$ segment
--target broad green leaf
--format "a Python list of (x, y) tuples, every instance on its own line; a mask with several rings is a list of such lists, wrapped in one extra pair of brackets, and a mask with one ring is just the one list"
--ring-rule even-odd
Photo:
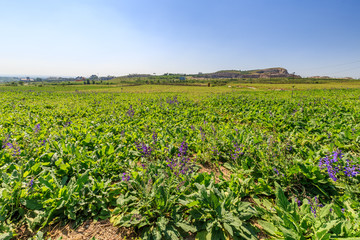
[(279, 228), (283, 234), (285, 238), (285, 240), (297, 240), (301, 239), (301, 235), (300, 235), (292, 230), (293, 229), (288, 229), (282, 226), (279, 226)]
[(287, 211), (289, 206), (290, 206), (290, 204), (288, 200), (286, 198), (284, 193), (281, 188), (281, 186), (277, 184), (276, 186), (276, 190), (275, 193), (276, 197), (277, 205), (280, 207), (285, 211)]
[(274, 224), (273, 224), (270, 222), (265, 221), (261, 220), (259, 220), (257, 221), (264, 230), (265, 231), (271, 235), (274, 236), (278, 235), (277, 234), (277, 229)]
[(0, 240), (8, 240), (12, 239), (13, 235), (13, 233), (11, 232), (4, 232), (6, 233), (1, 233), (0, 236)]
[(199, 231), (201, 232), (197, 232), (195, 239), (198, 240), (205, 240), (209, 239), (211, 240), (211, 235), (210, 233), (210, 238), (207, 238), (208, 232), (206, 231)]
[(180, 228), (184, 231), (187, 232), (191, 232), (193, 233), (197, 231), (196, 227), (193, 226), (182, 222), (176, 222), (175, 225)]
[(26, 208), (33, 210), (38, 210), (42, 209), (43, 206), (39, 201), (26, 199), (22, 199), (21, 202)]
[(232, 227), (228, 224), (227, 223), (223, 223), (224, 228), (232, 237), (234, 235)]

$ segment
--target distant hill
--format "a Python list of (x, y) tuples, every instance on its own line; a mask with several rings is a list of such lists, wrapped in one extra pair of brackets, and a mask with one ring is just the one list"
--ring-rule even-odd
[(204, 74), (200, 73), (196, 75), (193, 75), (194, 78), (288, 78), (290, 77), (301, 78), (301, 77), (297, 75), (289, 74), (287, 70), (284, 68), (268, 68), (266, 69), (248, 70), (244, 71), (236, 70), (226, 70), (218, 71), (214, 73), (206, 73)]
[(21, 80), (17, 77), (8, 77), (0, 76), (0, 82), (7, 82), (18, 81)]

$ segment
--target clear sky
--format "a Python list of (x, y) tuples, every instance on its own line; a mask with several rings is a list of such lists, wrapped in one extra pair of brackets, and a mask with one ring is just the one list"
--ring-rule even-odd
[(0, 75), (47, 75), (56, 76), (123, 75), (131, 73), (194, 73), (233, 69), (246, 70), (273, 67), (283, 67), (302, 76), (323, 75), (338, 77), (348, 76), (360, 79), (360, 0), (200, 0), (13, 0), (0, 0)]

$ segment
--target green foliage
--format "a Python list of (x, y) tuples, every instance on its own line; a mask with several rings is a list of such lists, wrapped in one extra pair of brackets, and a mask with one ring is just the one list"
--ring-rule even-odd
[(179, 199), (183, 196), (185, 192), (189, 191), (189, 183), (191, 175), (180, 176), (176, 175), (164, 164), (149, 163), (145, 169), (139, 169), (131, 175), (129, 181), (122, 181), (121, 183), (123, 190), (116, 202), (116, 207), (112, 213), (113, 216), (111, 220), (115, 225), (126, 227), (134, 227), (138, 229), (142, 232), (143, 239), (178, 239), (183, 235), (196, 230), (194, 226), (190, 225), (183, 214), (185, 210), (179, 203)]
[(281, 237), (285, 239), (293, 240), (298, 239), (312, 239), (316, 240), (325, 239), (332, 239), (336, 237), (342, 238), (345, 237), (360, 237), (359, 215), (355, 213), (351, 207), (341, 209), (339, 205), (331, 203), (324, 205), (320, 204), (317, 198), (311, 199), (303, 199), (303, 201), (297, 200), (293, 198), (290, 203), (279, 185), (276, 188), (276, 202), (274, 208), (269, 201), (258, 202), (259, 205), (265, 206), (265, 211), (261, 209), (263, 218), (268, 221), (260, 220), (258, 222), (268, 234), (273, 235), (277, 239)]
[(228, 189), (225, 191), (219, 189), (211, 183), (207, 186), (202, 185), (204, 184), (195, 183), (196, 189), (184, 200), (182, 202), (185, 206), (189, 208), (190, 219), (197, 228), (198, 232), (195, 237), (198, 239), (229, 239), (227, 238), (236, 239), (256, 239), (256, 235), (254, 229), (247, 221), (256, 214), (255, 209), (251, 207), (250, 203), (243, 202)]
[[(268, 234), (276, 238), (300, 239), (304, 238), (323, 239), (334, 238), (359, 237), (359, 174), (349, 176), (343, 171), (347, 164), (359, 167), (360, 136), (359, 99), (360, 93), (359, 89), (263, 92), (232, 90), (226, 87), (198, 88), (193, 94), (179, 93), (193, 88), (163, 88), (159, 86), (150, 86), (145, 90), (161, 92), (157, 93), (135, 93), (145, 91), (143, 86), (124, 87), (122, 91), (98, 85), (54, 86), (45, 85), (41, 88), (31, 86), (5, 87), (0, 88), (0, 211), (0, 231), (4, 239), (14, 236), (17, 227), (25, 226), (35, 234), (51, 224), (73, 222), (77, 225), (88, 219), (111, 219), (118, 226), (130, 227), (147, 239), (196, 237), (217, 239), (256, 238), (256, 218), (262, 217), (258, 222)], [(335, 181), (330, 177), (328, 169), (319, 167), (319, 162), (339, 149), (345, 156), (334, 165), (341, 168)], [(179, 150), (183, 142), (187, 143), (186, 159), (193, 165), (191, 174), (182, 175), (178, 164), (176, 174), (167, 164), (179, 163), (182, 156)], [(314, 203), (316, 196), (324, 207), (316, 206), (316, 218), (311, 210), (310, 202)], [(256, 212), (252, 203), (251, 198), (257, 202)], [(298, 208), (295, 197), (303, 202)], [(152, 151), (144, 153), (144, 146)], [(130, 180), (123, 180), (125, 174)], [(177, 91), (177, 95), (168, 91)]]

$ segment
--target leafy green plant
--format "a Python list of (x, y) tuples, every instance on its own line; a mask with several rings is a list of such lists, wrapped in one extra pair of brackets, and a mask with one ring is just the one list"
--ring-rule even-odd
[(212, 183), (207, 186), (197, 183), (195, 183), (196, 190), (180, 202), (185, 205), (189, 210), (190, 217), (192, 222), (197, 228), (196, 239), (226, 239), (230, 238), (235, 239), (256, 239), (256, 235), (254, 229), (248, 221), (252, 217), (256, 214), (256, 210), (247, 202), (243, 202), (228, 189), (226, 191), (217, 189)]
[(149, 163), (143, 171), (135, 172), (120, 183), (124, 188), (124, 192), (119, 197), (116, 202), (117, 207), (113, 211), (111, 221), (116, 225), (126, 227), (133, 227), (137, 229), (141, 232), (144, 239), (179, 239), (190, 232), (193, 232), (197, 229), (187, 221), (183, 206), (179, 204), (179, 200), (189, 188), (189, 177), (176, 175), (166, 165), (160, 164)]
[[(269, 201), (265, 200), (261, 202), (257, 200), (258, 204), (266, 208), (266, 212), (260, 209), (258, 210), (264, 214), (262, 217), (268, 221), (258, 220), (258, 222), (266, 232), (277, 239), (282, 238), (289, 240), (299, 240), (306, 239), (321, 240), (337, 237), (341, 238), (346, 237), (360, 237), (358, 219), (359, 215), (354, 215), (346, 217), (345, 208), (341, 209), (337, 204), (331, 204), (322, 205), (317, 198), (311, 199), (297, 200), (293, 198), (290, 203), (279, 185), (276, 190), (276, 205), (273, 207)], [(349, 206), (348, 211), (352, 210)]]

